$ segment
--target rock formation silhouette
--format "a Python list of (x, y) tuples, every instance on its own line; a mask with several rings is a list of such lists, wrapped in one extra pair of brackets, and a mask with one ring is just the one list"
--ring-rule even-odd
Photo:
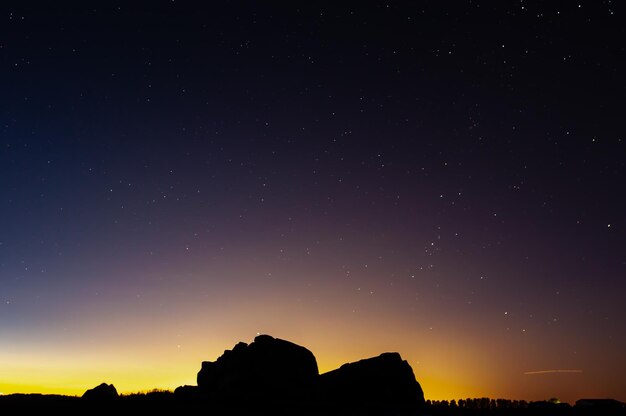
[(249, 345), (242, 342), (236, 344), (232, 350), (227, 350), (214, 362), (204, 361), (197, 377), (198, 388), (204, 394), (218, 399), (261, 400), (265, 401), (278, 398), (279, 394), (281, 400), (304, 400), (314, 387), (318, 376), (318, 369), (316, 359), (312, 352), (305, 348), (285, 340), (274, 338), (268, 335), (259, 335)]
[(344, 365), (320, 376), (315, 357), (311, 351), (294, 343), (266, 335), (258, 335), (250, 345), (240, 342), (231, 350), (227, 350), (214, 362), (204, 361), (197, 377), (197, 386), (181, 386), (174, 392), (180, 397), (207, 399), (214, 403), (237, 403), (241, 405), (252, 404), (256, 407), (266, 405), (276, 408), (281, 407), (314, 409), (327, 413), (359, 411), (382, 414), (419, 411), (425, 404), (423, 392), (413, 373), (411, 366), (396, 352), (383, 353), (379, 356)]
[(119, 397), (118, 393), (116, 389), (113, 384), (100, 383), (101, 384), (93, 388), (86, 391), (82, 396), (83, 399), (94, 401), (108, 401)]
[(375, 357), (343, 365), (339, 368), (326, 373), (320, 376), (320, 385), (323, 397), (331, 403), (347, 408), (357, 406), (384, 410), (391, 406), (399, 409), (412, 410), (422, 408), (425, 404), (422, 388), (415, 378), (412, 368), (397, 352), (388, 352)]

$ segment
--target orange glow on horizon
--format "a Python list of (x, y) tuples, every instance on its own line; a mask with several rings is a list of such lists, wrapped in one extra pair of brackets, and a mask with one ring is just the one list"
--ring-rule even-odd
[[(297, 296), (276, 295), (258, 291), (244, 301), (200, 304), (184, 303), (171, 314), (140, 313), (132, 309), (122, 309), (106, 314), (86, 314), (81, 321), (68, 324), (71, 329), (62, 334), (42, 331), (35, 337), (31, 336), (0, 345), (0, 391), (6, 393), (34, 393), (78, 395), (103, 382), (112, 383), (120, 394), (144, 392), (156, 389), (173, 390), (180, 385), (194, 385), (202, 361), (212, 361), (240, 341), (250, 343), (257, 333), (265, 333), (306, 347), (316, 356), (320, 373), (332, 370), (345, 363), (375, 356), (388, 351), (397, 351), (411, 366), (427, 400), (446, 400), (482, 397), (515, 399), (531, 401), (557, 397), (562, 401), (571, 403), (578, 399), (574, 394), (586, 394), (584, 379), (568, 373), (551, 373), (537, 378), (523, 374), (533, 363), (510, 360), (518, 351), (540, 349), (541, 344), (488, 341), (489, 321), (482, 321), (479, 327), (447, 325), (418, 325), (406, 317), (401, 301), (390, 307), (361, 307), (355, 312), (337, 297), (326, 296), (324, 309), (314, 302), (300, 302)], [(548, 357), (534, 368), (549, 365)], [(154, 301), (166, 302), (164, 296)], [(510, 351), (508, 356), (499, 351)]]

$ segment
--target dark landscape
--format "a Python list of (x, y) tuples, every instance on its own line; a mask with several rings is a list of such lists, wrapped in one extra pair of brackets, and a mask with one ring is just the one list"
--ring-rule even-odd
[(626, 0), (209, 0), (1, 1), (0, 6), (0, 416), (39, 414), (297, 415), (510, 416), (588, 416), (623, 415), (626, 393)]
[(504, 399), (474, 398), (446, 401), (425, 400), (424, 393), (409, 364), (396, 352), (386, 352), (377, 356), (346, 364), (334, 370), (319, 375), (315, 355), (305, 347), (267, 335), (258, 335), (251, 344), (240, 342), (213, 362), (204, 361), (197, 376), (197, 386), (179, 386), (174, 392), (156, 390), (144, 393), (119, 395), (113, 384), (103, 383), (86, 391), (81, 397), (73, 396), (33, 394), (13, 394), (0, 397), (0, 411), (27, 414), (35, 412), (60, 412), (64, 414), (90, 414), (104, 411), (125, 414), (179, 414), (196, 413), (222, 415), (234, 414), (291, 415), (442, 415), (626, 415), (626, 404), (610, 399), (581, 399), (573, 406), (552, 400), (530, 402)]

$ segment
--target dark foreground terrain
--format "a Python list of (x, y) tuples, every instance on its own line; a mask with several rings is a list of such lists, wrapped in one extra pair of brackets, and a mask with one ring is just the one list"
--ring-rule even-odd
[(305, 347), (267, 335), (258, 335), (250, 345), (241, 341), (214, 361), (203, 361), (197, 376), (197, 385), (180, 386), (173, 391), (154, 391), (143, 394), (120, 395), (112, 384), (103, 383), (86, 391), (81, 397), (73, 396), (30, 394), (14, 394), (0, 397), (0, 416), (18, 414), (90, 415), (94, 414), (191, 415), (394, 415), (400, 416), (487, 415), (605, 416), (626, 415), (624, 404), (613, 400), (580, 400), (573, 406), (552, 402), (531, 402), (503, 400), (491, 400), (486, 398), (436, 402), (425, 400), (423, 391), (410, 366), (397, 352), (386, 352), (376, 356), (345, 364), (334, 370), (320, 374), (314, 354)]
[(238, 402), (222, 403), (200, 398), (182, 397), (172, 392), (156, 391), (147, 393), (124, 395), (111, 399), (88, 400), (82, 397), (34, 394), (17, 394), (0, 396), (0, 415), (34, 414), (85, 415), (101, 414), (192, 415), (329, 415), (377, 415), (432, 416), (456, 415), (461, 416), (549, 416), (601, 416), (626, 415), (626, 410), (621, 403), (609, 400), (587, 404), (583, 403), (572, 406), (547, 402), (515, 402), (503, 400), (475, 399), (461, 400), (457, 403), (427, 401), (422, 409), (407, 409), (389, 408), (353, 403), (349, 405), (342, 403), (318, 402), (298, 403), (277, 401), (253, 403)]
[(555, 401), (545, 401), (531, 402), (501, 399), (478, 398), (455, 401), (426, 401), (423, 415), (436, 416), (442, 416), (446, 415), (457, 416), (485, 415), (502, 416), (509, 415), (514, 416), (535, 415), (546, 416), (550, 415), (559, 416), (590, 416), (595, 415), (599, 416), (626, 415), (626, 408), (624, 403), (610, 399), (580, 399), (572, 406), (566, 403), (559, 403)]

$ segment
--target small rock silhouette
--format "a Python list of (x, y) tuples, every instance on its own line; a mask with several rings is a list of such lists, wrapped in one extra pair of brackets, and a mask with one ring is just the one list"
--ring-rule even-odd
[(86, 391), (82, 396), (83, 399), (100, 401), (107, 400), (112, 400), (118, 398), (119, 396), (117, 391), (113, 384), (100, 383), (101, 384), (93, 388)]

